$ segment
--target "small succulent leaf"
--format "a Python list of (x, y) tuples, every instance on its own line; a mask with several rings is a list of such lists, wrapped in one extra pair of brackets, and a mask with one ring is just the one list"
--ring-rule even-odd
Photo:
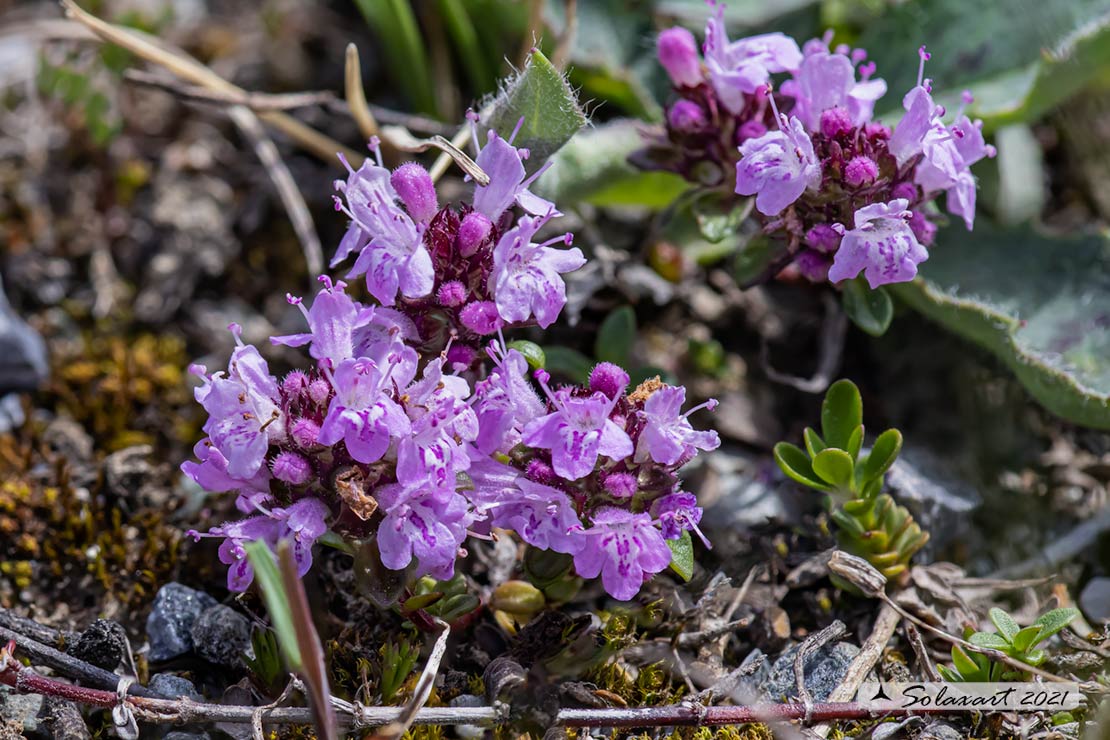
[(1004, 636), (995, 633), (981, 632), (976, 632), (969, 638), (969, 642), (979, 647), (1003, 651), (1010, 650), (1010, 644)]
[(967, 680), (972, 680), (981, 673), (981, 668), (977, 662), (965, 652), (963, 648), (957, 645), (953, 647), (951, 656), (953, 661), (954, 668)]
[[(981, 222), (970, 238), (962, 227), (942, 230), (917, 280), (892, 286), (896, 296), (918, 311), (958, 335), (987, 349), (1005, 363), (1036, 400), (1054, 413), (1077, 424), (1110, 430), (1110, 365), (1104, 360), (1110, 353), (1110, 333), (1099, 322), (1110, 310), (1110, 294), (1103, 281), (1110, 264), (1110, 253), (1104, 236), (1049, 237), (1026, 227), (1004, 229)], [(965, 260), (968, 249), (975, 249), (974, 265)]]
[(862, 482), (869, 482), (880, 478), (893, 465), (902, 447), (902, 435), (897, 429), (888, 429), (879, 435), (861, 466), (860, 478)]
[(996, 607), (990, 609), (988, 615), (990, 620), (994, 625), (1000, 634), (1008, 641), (1012, 642), (1021, 629), (1012, 616), (1002, 609)]
[(811, 458), (823, 450), (827, 447), (824, 442), (815, 430), (810, 427), (805, 427), (803, 434), (806, 450)]
[(1064, 607), (1052, 610), (1040, 616), (1033, 624), (1042, 628), (1037, 639), (1030, 647), (1037, 644), (1058, 633), (1080, 616), (1079, 610), (1072, 607)]
[(689, 531), (683, 531), (681, 537), (666, 541), (672, 552), (672, 560), (669, 567), (683, 580), (687, 582), (693, 577), (694, 569), (694, 554), (692, 542)]
[(830, 514), (830, 518), (847, 534), (857, 539), (864, 537), (866, 533), (860, 524), (859, 521), (842, 510), (836, 509)]
[(856, 326), (869, 335), (878, 337), (883, 335), (889, 327), (893, 318), (893, 303), (888, 292), (883, 288), (871, 289), (861, 277), (845, 282), (842, 297), (842, 305), (847, 316)]
[(1011, 642), (1015, 654), (1024, 654), (1034, 645), (1038, 642), (1038, 637), (1042, 628), (1038, 625), (1033, 624), (1020, 630), (1013, 638)]
[(1029, 652), (1021, 656), (1024, 662), (1035, 667), (1039, 666), (1047, 659), (1047, 655), (1044, 650), (1037, 649)]
[(782, 471), (793, 480), (808, 487), (825, 492), (831, 491), (830, 487), (821, 481), (813, 469), (810, 459), (804, 450), (790, 443), (780, 442), (773, 448), (773, 456)]
[(529, 366), (533, 370), (545, 368), (546, 358), (544, 351), (540, 346), (532, 342), (525, 340), (515, 340), (507, 343), (508, 349), (512, 349), (518, 351), (526, 360)]
[(513, 143), (518, 148), (526, 148), (531, 153), (527, 163), (531, 170), (537, 168), (574, 136), (588, 121), (578, 102), (576, 95), (564, 77), (539, 50), (534, 50), (530, 54), (523, 70), (505, 82), (500, 92), (483, 111), (483, 129), (491, 129), (508, 138), (523, 118), (523, 123)]
[(857, 386), (849, 380), (839, 380), (828, 389), (821, 409), (822, 436), (829, 447), (847, 451), (852, 434), (862, 423), (862, 400)]
[(858, 460), (859, 455), (864, 439), (865, 427), (861, 423), (852, 433), (849, 438), (846, 449), (849, 454), (854, 460)]
[(865, 483), (862, 488), (860, 494), (863, 499), (871, 500), (876, 498), (881, 492), (883, 482), (883, 478), (880, 477)]
[(829, 448), (822, 451), (812, 458), (812, 467), (814, 471), (821, 479), (837, 488), (848, 489), (852, 486), (854, 471), (854, 463), (850, 455), (842, 449)]
[(287, 669), (293, 672), (302, 671), (303, 663), (289, 597), (286, 593), (282, 577), (273, 553), (265, 542), (258, 540), (245, 544), (246, 553), (260, 587)]
[(618, 308), (613, 311), (604, 319), (599, 327), (595, 343), (594, 352), (596, 359), (600, 362), (609, 362), (622, 367), (628, 367), (631, 352), (637, 335), (637, 325), (635, 313), (631, 307), (626, 305)]
[(963, 677), (956, 671), (939, 663), (936, 667), (939, 674), (945, 681), (953, 683), (964, 682)]

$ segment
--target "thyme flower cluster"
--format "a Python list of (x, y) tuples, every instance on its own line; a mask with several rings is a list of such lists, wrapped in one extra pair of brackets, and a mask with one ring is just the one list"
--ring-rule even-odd
[[(995, 149), (984, 141), (980, 121), (970, 121), (961, 108), (947, 124), (945, 107), (935, 104), (923, 68), (930, 55), (921, 46), (917, 84), (903, 97), (904, 115), (894, 128), (872, 119), (875, 107), (888, 90), (863, 48), (830, 47), (831, 33), (800, 45), (783, 33), (770, 33), (729, 41), (723, 19), (724, 5), (718, 4), (707, 22), (702, 56), (692, 34), (684, 28), (670, 28), (659, 35), (656, 51), (678, 94), (666, 110), (666, 141), (657, 143), (648, 154), (649, 165), (670, 169), (701, 185), (718, 186), (735, 170), (735, 193), (755, 197), (755, 209), (766, 233), (785, 240), (798, 271), (813, 282), (839, 282), (863, 274), (871, 287), (912, 280), (935, 237), (937, 213), (933, 200), (944, 193), (948, 211), (973, 228), (977, 184), (969, 168), (983, 157), (994, 157)], [(777, 75), (786, 77), (774, 91), (771, 79)], [(973, 102), (970, 93), (964, 92), (964, 105)]]
[(313, 544), (329, 530), (350, 541), (375, 537), (384, 567), (449, 580), (470, 536), (488, 536), (492, 528), (512, 530), (528, 545), (571, 555), (578, 575), (600, 580), (616, 599), (632, 599), (647, 578), (669, 566), (673, 555), (667, 542), (697, 530), (702, 511), (693, 495), (682, 490), (677, 471), (700, 451), (718, 447), (718, 435), (691, 427), (684, 389), (652, 380), (631, 389), (626, 371), (606, 362), (595, 367), (587, 386), (553, 386), (544, 370), (532, 371), (524, 355), (506, 344), (502, 332), (516, 326), (552, 324), (567, 301), (563, 276), (586, 262), (569, 234), (537, 242), (537, 231), (560, 214), (553, 205), (529, 192), (524, 165), (528, 153), (492, 132), (476, 158), (490, 184), (476, 187), (470, 202), (440, 207), (431, 177), (419, 164), (409, 163), (391, 171), (371, 159), (337, 183), (337, 206), (352, 222), (337, 251), (333, 266), (355, 257), (348, 278), (362, 277), (375, 304), (362, 303), (347, 293), (347, 284), (321, 276), (322, 287), (309, 303), (288, 296), (307, 321), (308, 332), (271, 338), (272, 344), (306, 348), (312, 362), (277, 379), (257, 347), (242, 343), (238, 326), (230, 326), (237, 344), (225, 373), (191, 368), (203, 380), (195, 395), (210, 416), (184, 472), (209, 492), (235, 491), (242, 518), (192, 536), (221, 538), (219, 558), (229, 566), (228, 587), (246, 590), (254, 576), (243, 546), (248, 542), (291, 540), (301, 576), (311, 568)]

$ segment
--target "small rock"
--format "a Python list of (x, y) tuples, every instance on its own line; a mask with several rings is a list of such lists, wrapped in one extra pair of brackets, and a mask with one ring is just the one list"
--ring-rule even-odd
[(84, 427), (72, 419), (61, 417), (51, 421), (43, 433), (43, 438), (47, 445), (70, 465), (80, 462), (86, 463), (92, 459), (94, 448), (93, 440)]
[(207, 609), (199, 615), (193, 625), (191, 632), (194, 647), (197, 654), (213, 663), (231, 668), (240, 667), (243, 663), (243, 655), (251, 647), (251, 625), (247, 618), (227, 606), (218, 604)]
[(887, 474), (886, 482), (894, 499), (909, 509), (922, 529), (931, 535), (928, 548), (933, 551), (966, 534), (971, 522), (970, 513), (981, 504), (981, 497), (970, 484), (944, 472), (949, 468), (944, 461), (921, 448), (904, 448), (901, 454)]
[(43, 706), (44, 700), (43, 696), (34, 694), (19, 694), (5, 686), (0, 686), (0, 718), (7, 722), (22, 724), (23, 733), (29, 735), (38, 732), (41, 722), (39, 714)]
[(200, 730), (176, 730), (170, 732), (163, 736), (163, 740), (209, 740), (210, 736), (206, 731)]
[[(815, 702), (826, 701), (845, 676), (848, 666), (859, 652), (859, 648), (851, 643), (840, 642), (824, 646), (815, 652), (804, 665), (805, 684)], [(771, 701), (794, 700), (799, 699), (793, 665), (794, 660), (801, 647), (800, 644), (791, 647), (781, 654), (772, 666), (769, 679), (761, 686), (764, 696)]]
[(204, 698), (197, 690), (195, 685), (192, 681), (172, 673), (159, 673), (152, 677), (148, 685), (149, 689), (166, 697), (175, 698), (186, 697), (200, 702)]
[(69, 655), (109, 671), (115, 670), (123, 659), (127, 648), (127, 638), (123, 627), (115, 622), (103, 619), (97, 619), (65, 650)]
[(1100, 623), (1110, 622), (1110, 577), (1100, 576), (1091, 579), (1083, 589), (1079, 597), (1079, 607), (1089, 622)]
[(967, 730), (958, 728), (947, 722), (938, 720), (931, 723), (924, 728), (919, 736), (919, 740), (961, 740), (969, 736)]
[(0, 283), (0, 396), (10, 392), (34, 390), (49, 376), (49, 365), (44, 341), (39, 334), (17, 315), (8, 301)]
[[(449, 707), (465, 707), (469, 708), (485, 706), (485, 702), (484, 698), (471, 694), (462, 694), (450, 700)], [(455, 733), (461, 738), (469, 740), (477, 740), (485, 735), (485, 728), (474, 725), (459, 725), (455, 727)]]
[(154, 448), (149, 445), (137, 445), (123, 449), (111, 454), (104, 461), (105, 478), (109, 489), (118, 496), (131, 499), (151, 478), (154, 469), (150, 460)]
[(48, 697), (39, 713), (39, 717), (48, 736), (54, 740), (88, 740), (91, 736), (80, 710), (76, 704), (54, 697)]
[(147, 621), (147, 633), (150, 644), (148, 658), (154, 662), (164, 661), (184, 654), (193, 649), (191, 631), (198, 616), (207, 609), (216, 605), (216, 600), (207, 594), (190, 588), (178, 583), (169, 583), (161, 588), (155, 598), (152, 611)]

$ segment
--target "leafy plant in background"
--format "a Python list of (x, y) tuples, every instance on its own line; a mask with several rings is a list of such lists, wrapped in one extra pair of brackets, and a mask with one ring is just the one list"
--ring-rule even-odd
[(841, 380), (830, 386), (822, 405), (820, 434), (808, 426), (804, 431), (805, 449), (786, 442), (775, 444), (774, 459), (786, 475), (798, 483), (826, 494), (831, 519), (838, 525), (837, 537), (841, 548), (850, 553), (866, 559), (889, 579), (904, 573), (912, 556), (928, 542), (929, 534), (921, 530), (907, 509), (895, 503), (890, 495), (882, 492), (885, 474), (895, 462), (902, 445), (902, 434), (896, 429), (886, 430), (877, 437), (870, 449), (863, 451), (864, 427), (862, 420), (862, 402), (858, 388), (851, 381)]
[[(1045, 651), (1036, 647), (1065, 628), (1081, 614), (1077, 609), (1068, 607), (1054, 609), (1042, 615), (1028, 627), (1021, 628), (1010, 614), (999, 608), (991, 608), (989, 618), (996, 628), (995, 632), (969, 631), (964, 638), (977, 647), (995, 650), (1033, 667), (1039, 667), (1046, 659)], [(1030, 677), (1027, 672), (1014, 669), (983, 654), (967, 651), (958, 645), (954, 645), (951, 652), (953, 667), (938, 665), (938, 670), (944, 679), (951, 682), (974, 682), (1027, 681)]]

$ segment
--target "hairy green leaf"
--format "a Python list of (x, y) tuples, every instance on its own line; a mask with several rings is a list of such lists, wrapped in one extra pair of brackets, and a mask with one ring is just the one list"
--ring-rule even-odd
[(1014, 638), (1021, 629), (1012, 616), (1000, 608), (995, 607), (990, 609), (988, 616), (1000, 634), (1007, 640), (1012, 642)]
[(522, 118), (523, 123), (513, 143), (517, 148), (527, 148), (531, 153), (527, 164), (534, 169), (544, 162), (574, 136), (587, 122), (585, 114), (579, 105), (575, 94), (563, 76), (542, 53), (537, 50), (532, 52), (524, 69), (505, 83), (501, 91), (484, 111), (483, 125), (504, 137), (510, 136)]
[(958, 226), (943, 230), (917, 280), (892, 286), (900, 299), (948, 329), (986, 348), (1008, 365), (1034, 398), (1059, 416), (1087, 426), (1110, 430), (1110, 251), (1104, 237), (1052, 238), (1027, 228), (1002, 230), (980, 222), (972, 234)]
[(1033, 624), (1040, 627), (1041, 631), (1034, 645), (1061, 631), (1081, 615), (1078, 609), (1070, 607), (1065, 607), (1052, 610), (1040, 616)]
[(665, 540), (672, 552), (672, 560), (669, 567), (685, 581), (689, 581), (693, 577), (694, 567), (694, 555), (692, 542), (689, 531), (683, 531), (681, 536), (677, 539)]

